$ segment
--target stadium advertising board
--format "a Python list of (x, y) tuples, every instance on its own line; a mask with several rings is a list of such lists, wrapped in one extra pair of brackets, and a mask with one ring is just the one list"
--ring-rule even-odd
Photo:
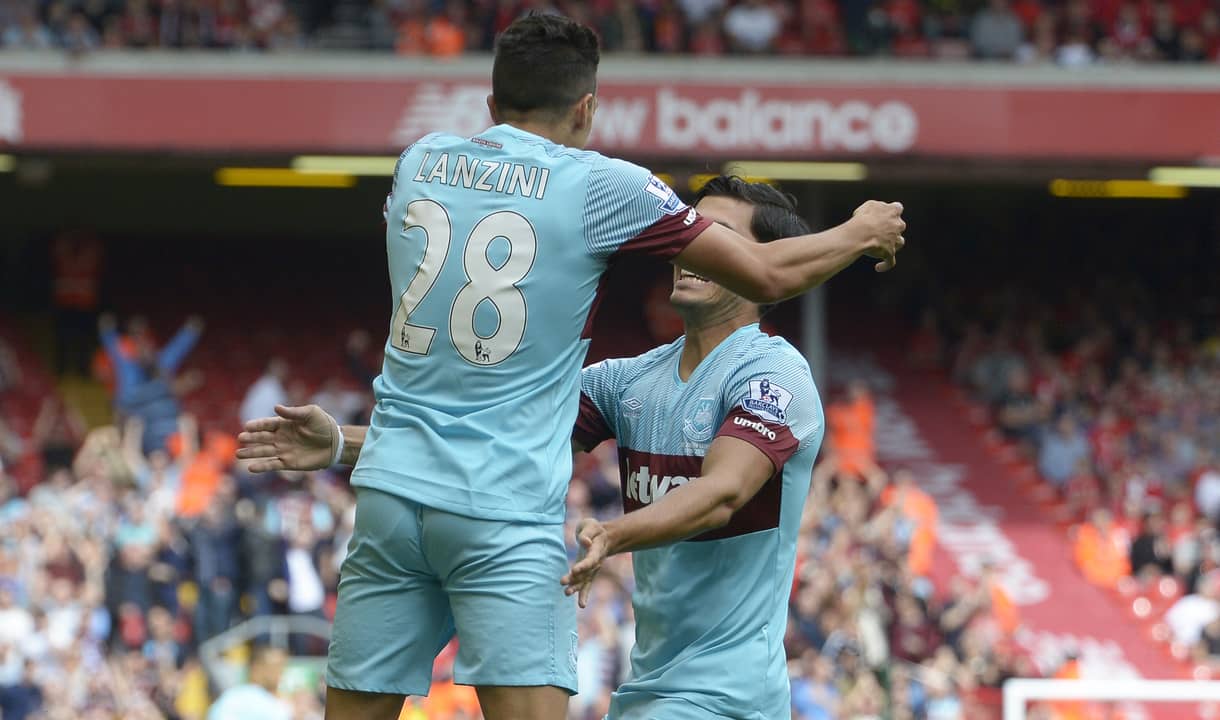
[[(778, 82), (627, 80), (604, 81), (594, 147), (636, 157), (739, 159), (743, 157), (856, 157), (910, 155), (937, 157), (1089, 158), (1187, 160), (1220, 154), (1220, 93), (1210, 89), (1095, 86), (1084, 92), (1078, 87)], [(0, 72), (0, 147), (42, 149), (238, 151), (394, 152), (424, 133), (441, 129), (473, 134), (486, 125), (486, 82), (466, 76), (425, 78), (301, 76), (36, 73)]]

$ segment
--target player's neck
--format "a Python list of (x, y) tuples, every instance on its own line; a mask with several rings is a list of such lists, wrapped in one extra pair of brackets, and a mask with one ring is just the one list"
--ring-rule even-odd
[(503, 121), (507, 124), (519, 130), (539, 136), (559, 145), (573, 146), (573, 139), (570, 132), (561, 124), (551, 123), (527, 119), (513, 119)]
[(759, 321), (753, 313), (739, 310), (727, 314), (720, 312), (683, 312), (684, 328), (684, 343), (678, 371), (680, 378), (684, 381), (688, 380), (700, 363), (719, 345), (736, 330)]

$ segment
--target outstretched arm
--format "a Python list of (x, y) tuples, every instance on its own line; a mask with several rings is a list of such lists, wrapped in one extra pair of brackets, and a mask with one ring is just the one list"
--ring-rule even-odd
[(305, 471), (323, 469), (332, 465), (341, 434), (344, 448), (337, 464), (354, 465), (359, 457), (368, 426), (339, 425), (336, 420), (316, 405), (290, 407), (276, 405), (277, 416), (252, 420), (246, 423), (237, 440), (241, 445), (237, 452), (237, 459), (254, 461), (249, 468), (249, 472), (256, 473), (286, 470)]
[(192, 315), (160, 352), (158, 361), (160, 366), (167, 372), (172, 374), (185, 359), (200, 338), (203, 330), (203, 321), (199, 318)]
[(736, 511), (752, 498), (777, 471), (770, 458), (751, 443), (732, 436), (719, 436), (710, 446), (704, 460), (700, 478), (666, 493), (659, 501), (605, 523), (594, 520), (582, 520), (577, 532), (577, 538), (584, 555), (562, 580), (568, 595), (580, 593), (580, 605), (584, 607), (589, 587), (602, 562), (611, 555), (673, 543), (724, 526)]
[(680, 267), (710, 279), (754, 302), (768, 303), (777, 302), (803, 293), (825, 282), (863, 255), (880, 259), (874, 268), (882, 273), (895, 266), (897, 253), (905, 243), (902, 234), (905, 230), (901, 204), (869, 201), (859, 207), (851, 219), (835, 228), (816, 234), (782, 239), (762, 244), (751, 242), (732, 230), (719, 224), (713, 224), (697, 236), (672, 261)]

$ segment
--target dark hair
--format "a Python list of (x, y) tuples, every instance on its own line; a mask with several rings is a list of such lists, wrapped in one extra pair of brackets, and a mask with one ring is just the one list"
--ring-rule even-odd
[(598, 39), (591, 29), (570, 19), (556, 15), (532, 13), (512, 23), (496, 40), (492, 79), (493, 94), (498, 110), (510, 114), (544, 113), (561, 114), (585, 95), (596, 91), (596, 73), (599, 60)]
[[(766, 243), (782, 238), (811, 234), (811, 227), (797, 212), (797, 202), (794, 196), (765, 183), (751, 183), (735, 175), (720, 175), (707, 182), (698, 192), (695, 202), (707, 197), (728, 197), (746, 202), (755, 208), (751, 220), (750, 233), (761, 243)], [(760, 305), (760, 317), (770, 311), (775, 305)]]

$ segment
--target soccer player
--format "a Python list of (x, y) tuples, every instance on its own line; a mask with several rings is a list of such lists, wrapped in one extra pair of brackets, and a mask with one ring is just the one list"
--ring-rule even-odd
[[(788, 718), (792, 710), (783, 639), (787, 624), (787, 602), (793, 579), (798, 529), (824, 427), (822, 407), (806, 360), (790, 343), (759, 331), (760, 306), (690, 272), (675, 268), (671, 302), (684, 319), (684, 337), (637, 357), (602, 361), (583, 370), (580, 415), (572, 438), (575, 449), (590, 449), (606, 439), (617, 438), (625, 515), (605, 523), (587, 518), (578, 525), (577, 538), (585, 554), (563, 579), (568, 593), (579, 593), (581, 607), (602, 560), (616, 553), (633, 552), (636, 635), (628, 680), (612, 695), (609, 717), (615, 720), (703, 720), (707, 718)], [(695, 207), (700, 214), (760, 244), (808, 232), (790, 197), (771, 187), (722, 176), (706, 184)]]
[(554, 580), (567, 569), (563, 535), (564, 497), (571, 470), (570, 433), (578, 412), (579, 370), (587, 347), (586, 334), (602, 272), (616, 256), (638, 252), (671, 261), (757, 301), (775, 301), (809, 290), (863, 255), (879, 258), (878, 271), (892, 268), (904, 228), (900, 205), (868, 201), (847, 222), (829, 231), (758, 244), (702, 217), (645, 169), (584, 150), (596, 108), (597, 41), (591, 30), (563, 17), (533, 14), (514, 23), (498, 38), (488, 107), (495, 125), (472, 139), (434, 132), (401, 154), (386, 207), (387, 251), (394, 302), (382, 373), (374, 383), (376, 405), (369, 429), (322, 427), (287, 409), (279, 418), (248, 424), (241, 458), (265, 458), (252, 471), (292, 468), (292, 458), (277, 455), (276, 433), (323, 433), (333, 454), (324, 464), (358, 461), (351, 477), (357, 492), (356, 528), (342, 572), (327, 674), (327, 713), (330, 718), (392, 718), (407, 694), (427, 694), (433, 657), (456, 632), (461, 642), (454, 670), (457, 683), (475, 685), (487, 720), (562, 720), (575, 685), (575, 605)]

